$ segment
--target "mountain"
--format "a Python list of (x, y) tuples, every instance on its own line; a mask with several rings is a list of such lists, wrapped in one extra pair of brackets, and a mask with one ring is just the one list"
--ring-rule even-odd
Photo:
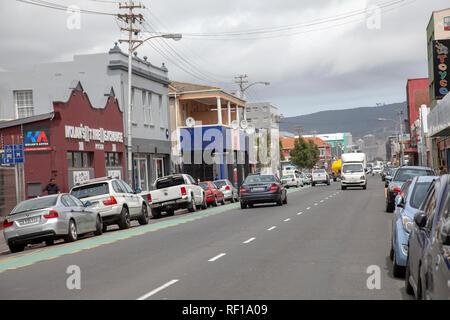
[[(353, 142), (365, 135), (370, 134), (374, 134), (377, 140), (385, 140), (387, 136), (395, 134), (398, 129), (399, 116), (396, 111), (401, 110), (403, 111), (402, 119), (407, 118), (407, 111), (406, 102), (398, 103), (374, 107), (364, 107), (349, 109), (324, 111), (306, 115), (283, 118), (280, 124), (280, 131), (284, 131), (297, 134), (296, 126), (303, 126), (302, 135), (314, 134), (314, 130), (318, 134), (345, 132), (350, 132), (353, 136)], [(379, 118), (391, 119), (397, 121), (378, 121)], [(405, 122), (402, 122), (404, 132), (405, 130)]]

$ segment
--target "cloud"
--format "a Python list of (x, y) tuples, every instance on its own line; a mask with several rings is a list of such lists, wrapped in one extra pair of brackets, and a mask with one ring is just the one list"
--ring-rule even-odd
[[(325, 22), (319, 25), (290, 30), (294, 35), (255, 40), (224, 40), (194, 39), (188, 34), (199, 33), (218, 33), (320, 21), (325, 18), (352, 12), (381, 1), (339, 0), (302, 1), (298, 0), (269, 1), (233, 0), (228, 1), (210, 0), (193, 0), (189, 1), (171, 0), (144, 0), (148, 29), (153, 27), (159, 31), (181, 32), (186, 36), (179, 42), (155, 40), (152, 44), (164, 52), (162, 56), (148, 44), (139, 49), (139, 56), (148, 56), (150, 61), (156, 65), (166, 62), (172, 79), (219, 85), (228, 90), (236, 90), (233, 77), (238, 74), (249, 74), (249, 81), (271, 81), (271, 86), (254, 86), (247, 93), (249, 100), (273, 101), (287, 115), (304, 114), (318, 109), (369, 106), (377, 102), (396, 102), (405, 100), (405, 85), (408, 78), (427, 77), (426, 27), (432, 11), (448, 7), (447, 0), (421, 1), (404, 0), (405, 5), (381, 14), (380, 29), (367, 29), (367, 16), (360, 15), (336, 22)], [(53, 61), (70, 60), (74, 54), (108, 51), (118, 39), (126, 35), (120, 32), (118, 23), (111, 17), (95, 15), (82, 15), (80, 30), (68, 30), (66, 24), (69, 13), (36, 7), (15, 1), (0, 1), (0, 12), (5, 13), (0, 21), (0, 35), (2, 42), (0, 53), (1, 69), (23, 68), (32, 64)], [(85, 0), (79, 1), (50, 0), (65, 5), (76, 4), (82, 8), (107, 12), (118, 12), (118, 4)], [(184, 71), (176, 66), (183, 66)]]

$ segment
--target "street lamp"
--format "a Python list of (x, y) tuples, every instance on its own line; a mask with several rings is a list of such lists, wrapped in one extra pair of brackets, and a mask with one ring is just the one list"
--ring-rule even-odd
[(244, 92), (251, 87), (258, 84), (262, 84), (266, 86), (270, 85), (270, 82), (256, 82), (252, 83), (249, 85), (245, 87), (243, 87), (243, 83), (241, 82), (240, 84), (241, 98), (244, 98)]
[[(131, 83), (132, 75), (132, 56), (134, 51), (144, 43), (149, 40), (156, 38), (160, 38), (171, 39), (178, 41), (182, 39), (182, 34), (163, 34), (149, 37), (143, 40), (137, 40), (133, 41), (129, 40), (128, 65), (128, 106), (127, 129), (127, 140), (128, 148), (127, 146), (128, 170), (128, 180), (130, 185), (132, 185), (133, 177), (132, 154), (132, 138), (131, 136), (132, 132), (131, 128), (132, 128), (131, 114), (132, 110), (131, 100), (132, 87)], [(118, 41), (122, 44), (123, 39)], [(134, 46), (137, 41), (138, 44)]]

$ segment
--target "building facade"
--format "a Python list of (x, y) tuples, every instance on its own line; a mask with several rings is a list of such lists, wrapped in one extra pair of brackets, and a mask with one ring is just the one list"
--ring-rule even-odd
[[(112, 94), (116, 97), (120, 110), (124, 113), (123, 122), (125, 137), (127, 143), (128, 81), (128, 55), (122, 52), (116, 44), (109, 52), (96, 54), (75, 55), (73, 61), (39, 64), (25, 71), (0, 73), (0, 120), (9, 120), (53, 112), (54, 101), (63, 101), (80, 81), (87, 93), (94, 108), (103, 108), (108, 97)], [(168, 70), (163, 66), (157, 67), (148, 62), (146, 57), (141, 58), (134, 56), (132, 60), (132, 134), (133, 170), (132, 185), (143, 190), (150, 190), (155, 179), (170, 172), (170, 122), (168, 92)], [(124, 176), (126, 180), (130, 181), (130, 177)]]
[[(254, 152), (258, 155), (257, 160), (257, 167), (255, 171), (266, 174), (274, 174), (279, 176), (281, 171), (279, 141), (280, 137), (279, 128), (280, 118), (278, 108), (272, 104), (267, 102), (260, 103), (248, 103), (246, 110), (246, 118), (248, 125), (255, 129), (255, 144), (256, 148)], [(264, 152), (268, 156), (262, 156)], [(261, 157), (264, 161), (261, 161)]]

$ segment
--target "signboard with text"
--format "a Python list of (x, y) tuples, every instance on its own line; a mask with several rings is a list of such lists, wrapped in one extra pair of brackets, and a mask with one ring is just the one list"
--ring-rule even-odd
[(49, 127), (43, 127), (29, 126), (24, 128), (24, 151), (28, 153), (47, 153), (51, 151), (50, 138), (50, 131)]
[(449, 79), (450, 81), (449, 72), (449, 56), (450, 40), (439, 40), (433, 41), (434, 76), (434, 94), (436, 99), (439, 100), (443, 98), (447, 94), (449, 90)]

